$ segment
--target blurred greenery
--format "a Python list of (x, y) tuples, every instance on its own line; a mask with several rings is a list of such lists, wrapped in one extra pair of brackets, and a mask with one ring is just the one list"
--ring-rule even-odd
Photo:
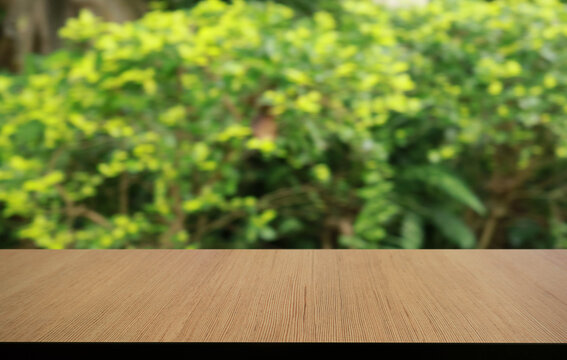
[[(276, 0), (271, 2), (282, 4), (293, 9), (299, 14), (306, 15), (311, 15), (318, 10), (331, 11), (329, 12), (340, 11), (341, 7), (340, 0)], [(193, 7), (203, 0), (148, 0), (150, 7), (154, 9), (166, 10), (189, 9)], [(254, 0), (257, 2), (265, 2), (271, 0)], [(231, 3), (231, 0), (222, 0), (226, 3)]]
[[(437, 0), (425, 6), (389, 8), (364, 0), (325, 2), (341, 9), (320, 7), (305, 10), (276, 3), (209, 0), (193, 5), (193, 1), (171, 1), (132, 23), (105, 23), (85, 10), (60, 31), (66, 47), (48, 56), (29, 56), (22, 74), (0, 74), (0, 246), (5, 247), (81, 248), (335, 248), (542, 248), (567, 247), (567, 52), (567, 6), (556, 0), (475, 1)], [(169, 10), (186, 5), (191, 9)]]

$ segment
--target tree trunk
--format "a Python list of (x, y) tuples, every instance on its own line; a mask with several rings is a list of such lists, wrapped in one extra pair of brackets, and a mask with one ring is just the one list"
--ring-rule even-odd
[(12, 71), (20, 71), (24, 65), (25, 55), (32, 53), (47, 54), (57, 49), (61, 42), (57, 32), (65, 23), (68, 18), (78, 15), (79, 11), (85, 8), (90, 10), (96, 15), (107, 21), (120, 22), (130, 21), (140, 17), (146, 10), (145, 1), (141, 0), (0, 0), (0, 8), (4, 11), (5, 15), (0, 28), (0, 68), (6, 68)]

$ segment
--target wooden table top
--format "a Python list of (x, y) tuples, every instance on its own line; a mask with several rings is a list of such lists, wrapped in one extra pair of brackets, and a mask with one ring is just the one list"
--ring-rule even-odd
[(88, 341), (277, 342), (567, 342), (567, 251), (562, 250), (126, 250), (0, 250), (0, 341)]

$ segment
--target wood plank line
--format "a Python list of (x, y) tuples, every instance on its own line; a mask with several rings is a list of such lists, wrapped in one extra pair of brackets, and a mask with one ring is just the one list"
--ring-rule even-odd
[(567, 251), (563, 250), (56, 250), (0, 250), (0, 341), (75, 341), (276, 342), (439, 342), (443, 343), (490, 342), (567, 342)]

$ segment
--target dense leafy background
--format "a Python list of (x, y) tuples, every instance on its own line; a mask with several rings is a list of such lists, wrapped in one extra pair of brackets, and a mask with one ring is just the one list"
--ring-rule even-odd
[(86, 11), (60, 31), (67, 42), (65, 48), (50, 55), (30, 57), (22, 75), (0, 75), (0, 229), (3, 247), (92, 248), (171, 247), (180, 248), (331, 248), (459, 248), (490, 247), (535, 248), (567, 247), (567, 98), (567, 7), (558, 1), (432, 1), (428, 6), (387, 9), (368, 1), (355, 0), (332, 4), (342, 7), (303, 10), (269, 2), (205, 1), (188, 10), (156, 9), (138, 21), (122, 24), (104, 23)]

